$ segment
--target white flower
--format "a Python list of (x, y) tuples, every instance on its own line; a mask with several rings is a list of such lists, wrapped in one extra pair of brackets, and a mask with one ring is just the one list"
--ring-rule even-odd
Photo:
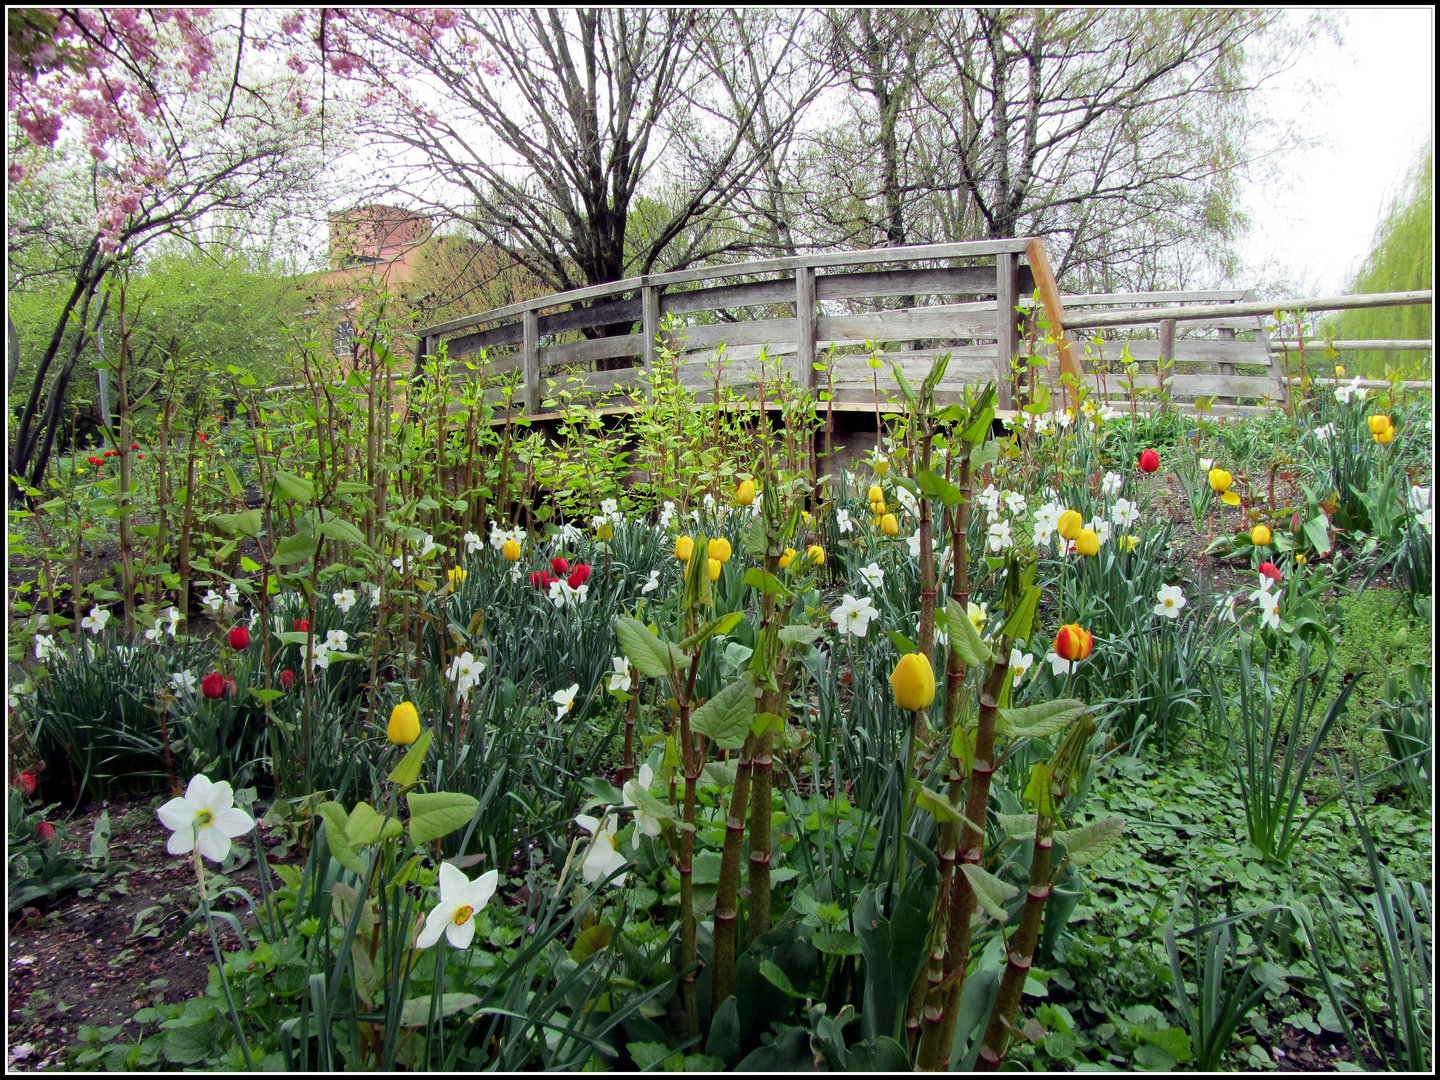
[(831, 612), (830, 618), (837, 626), (838, 631), (843, 634), (854, 634), (862, 639), (867, 633), (869, 621), (879, 617), (879, 612), (873, 606), (869, 597), (856, 598), (847, 593), (843, 595), (842, 603)]
[(1013, 515), (1023, 513), (1027, 506), (1027, 501), (1024, 495), (1018, 492), (1008, 491), (1004, 493), (1003, 499), (1009, 512)]
[(578, 543), (583, 538), (583, 534), (580, 529), (573, 525), (568, 523), (563, 523), (559, 528), (556, 534), (561, 544), (568, 544), (572, 545)]
[(423, 544), (419, 553), (416, 559), (424, 559), (432, 552), (439, 549), (437, 544), (436, 544), (432, 535), (426, 534), (424, 537)]
[(181, 615), (178, 609), (173, 606), (169, 608), (164, 617), (167, 621), (166, 632), (173, 638), (176, 634), (178, 625), (181, 620)]
[(988, 485), (976, 498), (976, 503), (984, 508), (987, 512), (992, 514), (996, 512), (1001, 494), (993, 485)]
[(201, 602), (213, 612), (219, 612), (224, 602), (223, 597), (212, 588), (208, 590)]
[(897, 486), (895, 490), (895, 494), (898, 501), (906, 512), (916, 517), (920, 516), (918, 502), (915, 496), (904, 487)]
[(1269, 598), (1273, 580), (1263, 575), (1260, 575), (1259, 588), (1250, 594), (1250, 599), (1263, 605)]
[(1023, 653), (1017, 648), (1013, 648), (1009, 660), (1009, 667), (1016, 683), (1022, 678), (1033, 663), (1034, 655)]
[(491, 522), (489, 541), (492, 548), (499, 551), (503, 546), (505, 541), (509, 538), (509, 531), (501, 529), (498, 523)]
[(1013, 545), (1011, 525), (1008, 521), (999, 521), (989, 525), (987, 537), (987, 546), (991, 552), (999, 552), (1007, 549)]
[(331, 661), (330, 650), (326, 644), (322, 642), (314, 643), (313, 651), (311, 655), (311, 661), (314, 667), (318, 670), (328, 669)]
[(1261, 627), (1279, 628), (1280, 623), (1280, 602), (1283, 595), (1283, 590), (1272, 595), (1265, 591), (1258, 599), (1261, 609)]
[(1236, 605), (1238, 601), (1238, 596), (1231, 595), (1218, 598), (1217, 603), (1220, 609), (1220, 618), (1229, 622), (1238, 622), (1238, 617), (1236, 611)]
[(859, 570), (859, 574), (871, 589), (877, 591), (883, 587), (884, 573), (874, 561), (867, 566)]
[(1068, 428), (1072, 424), (1074, 419), (1069, 410), (1055, 414), (1055, 422), (1062, 430)]
[(608, 690), (613, 691), (629, 691), (633, 685), (627, 660), (622, 656), (612, 657), (613, 670), (610, 677)]
[(36, 634), (34, 651), (36, 659), (43, 662), (49, 658), (58, 651), (53, 635)]
[(657, 522), (658, 528), (662, 531), (666, 530), (669, 524), (675, 515), (676, 507), (674, 502), (667, 500), (664, 503)]
[(1176, 586), (1162, 585), (1157, 594), (1157, 603), (1153, 610), (1155, 614), (1174, 619), (1178, 618), (1179, 610), (1185, 606), (1186, 600), (1180, 587)]
[(1051, 414), (1046, 413), (1036, 418), (1034, 426), (1034, 431), (1038, 434), (1048, 434), (1051, 430)]
[(225, 594), (230, 604), (238, 606), (240, 602), (240, 596), (238, 588), (233, 582), (226, 587)]
[[(592, 884), (605, 878), (615, 870), (626, 864), (626, 859), (619, 853), (619, 843), (615, 834), (618, 820), (615, 815), (608, 816), (603, 823), (590, 815), (580, 814), (575, 819), (576, 823), (593, 836), (594, 840), (587, 851), (582, 866), (582, 872), (585, 880)], [(611, 883), (617, 887), (623, 885), (628, 873), (622, 873)]]
[(346, 651), (348, 644), (348, 633), (342, 630), (337, 630), (333, 629), (328, 631), (324, 645), (327, 650), (338, 652), (342, 652)]
[(466, 651), (453, 658), (447, 673), (449, 678), (456, 683), (457, 697), (461, 700), (466, 699), (470, 691), (479, 680), (485, 666), (483, 659), (476, 659), (471, 652)]
[(660, 574), (658, 570), (650, 571), (648, 579), (645, 584), (641, 587), (640, 592), (643, 594), (647, 594), (659, 588), (659, 578)]
[(557, 609), (562, 609), (567, 606), (578, 607), (585, 600), (588, 593), (588, 583), (583, 583), (577, 588), (571, 587), (566, 579), (551, 580), (547, 596)]
[(842, 508), (837, 511), (836, 520), (838, 530), (843, 534), (850, 532), (853, 528), (853, 524), (847, 509)]
[(1335, 429), (1332, 423), (1313, 430), (1310, 434), (1315, 440), (1323, 442), (1328, 440), (1335, 434)]
[(369, 597), (370, 605), (377, 608), (380, 606), (380, 597), (381, 591), (379, 585), (367, 585)]
[(709, 493), (706, 493), (703, 498), (702, 503), (706, 511), (713, 511), (716, 505), (716, 501), (713, 495)]
[(1417, 523), (1429, 533), (1433, 531), (1433, 513), (1431, 488), (1412, 484), (1408, 491), (1408, 504), (1411, 511), (1415, 513), (1417, 518)]
[(182, 693), (194, 691), (197, 685), (197, 680), (194, 674), (187, 670), (170, 674), (170, 682), (176, 691)]
[(578, 691), (578, 682), (570, 686), (567, 690), (557, 691), (552, 695), (552, 700), (557, 706), (556, 720), (561, 721), (567, 713), (573, 709), (574, 700)]
[(491, 869), (472, 882), (450, 862), (442, 862), (439, 871), (439, 901), (427, 916), (425, 924), (416, 941), (416, 948), (423, 949), (436, 945), (443, 931), (452, 946), (461, 950), (468, 948), (475, 934), (475, 914), (484, 908), (496, 891), (498, 872)]
[(523, 568), (519, 561), (511, 564), (509, 572), (509, 576), (512, 581), (519, 581), (523, 575)]
[(183, 797), (174, 798), (160, 807), (157, 813), (162, 823), (173, 832), (167, 844), (167, 852), (172, 855), (182, 855), (191, 851), (198, 845), (201, 855), (216, 862), (222, 862), (229, 853), (232, 839), (255, 829), (255, 822), (247, 813), (233, 806), (233, 792), (228, 782), (213, 783), (201, 774), (191, 780)]
[(1198, 460), (1199, 468), (1204, 472), (1208, 473), (1214, 466), (1214, 459), (1210, 458), (1199, 458)]
[(1065, 508), (1058, 503), (1047, 502), (1036, 510), (1034, 514), (1034, 522), (1033, 535), (1035, 544), (1043, 546), (1050, 542), (1051, 536), (1058, 527), (1058, 522)]
[(1101, 488), (1102, 495), (1107, 498), (1113, 497), (1119, 493), (1123, 484), (1123, 479), (1119, 474), (1112, 471), (1107, 471), (1102, 479)]
[(1140, 515), (1138, 507), (1128, 499), (1120, 498), (1116, 502), (1111, 512), (1111, 519), (1117, 527), (1129, 528), (1138, 522)]
[(82, 618), (81, 623), (82, 627), (89, 630), (92, 634), (99, 635), (111, 617), (111, 613), (96, 606), (92, 606), (90, 614)]
[(1047, 653), (1046, 659), (1051, 665), (1053, 674), (1057, 677), (1071, 673), (1079, 665), (1066, 660), (1052, 650)]
[(610, 520), (605, 514), (592, 515), (589, 522), (591, 528), (597, 530), (604, 525), (608, 523)]
[(641, 833), (653, 837), (661, 835), (661, 819), (640, 809), (638, 792), (643, 791), (647, 793), (653, 781), (653, 771), (647, 764), (639, 769), (638, 777), (627, 781), (622, 789), (623, 807), (635, 810), (635, 828), (632, 838), (632, 849), (639, 850)]
[(472, 531), (467, 531), (462, 538), (467, 554), (473, 555), (482, 548), (483, 542), (480, 536)]
[(346, 588), (338, 592), (332, 593), (332, 600), (337, 608), (343, 613), (348, 613), (355, 604), (357, 599), (354, 588)]
[(913, 536), (908, 538), (907, 541), (911, 557), (918, 559), (920, 552), (920, 533), (918, 529)]
[(1098, 541), (1102, 544), (1108, 542), (1112, 532), (1111, 524), (1102, 517), (1101, 516), (1084, 523), (1084, 528), (1094, 531), (1097, 535)]
[(1334, 390), (1335, 397), (1338, 402), (1348, 405), (1353, 397), (1357, 397), (1363, 401), (1367, 394), (1359, 387), (1360, 377), (1356, 376), (1351, 383), (1339, 385)]
[(1104, 423), (1116, 419), (1120, 414), (1113, 406), (1106, 404), (1093, 415), (1097, 423)]

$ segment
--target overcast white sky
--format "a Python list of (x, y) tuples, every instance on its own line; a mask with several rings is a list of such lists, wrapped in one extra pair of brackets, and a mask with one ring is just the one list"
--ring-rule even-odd
[[(1320, 148), (1295, 155), (1282, 171), (1283, 182), (1249, 190), (1248, 203), (1255, 225), (1241, 252), (1244, 265), (1235, 283), (1259, 285), (1274, 278), (1307, 285), (1325, 296), (1342, 292), (1348, 278), (1369, 251), (1380, 216), (1400, 188), (1403, 175), (1433, 130), (1434, 74), (1434, 12), (1432, 8), (1341, 9), (1342, 47), (1322, 38), (1306, 62), (1277, 80), (1267, 101), (1274, 115), (1300, 117), (1303, 128), (1325, 140)], [(1308, 86), (1314, 79), (1329, 86)]]

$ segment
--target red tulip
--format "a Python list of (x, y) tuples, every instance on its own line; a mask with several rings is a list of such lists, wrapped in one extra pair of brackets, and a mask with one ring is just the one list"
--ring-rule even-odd
[(217, 671), (204, 676), (201, 680), (201, 686), (202, 694), (208, 698), (219, 698), (224, 691), (224, 680), (221, 674)]
[(103, 459), (91, 455), (87, 457), (87, 462), (97, 466), (103, 464)]
[(33, 796), (38, 786), (37, 778), (31, 773), (27, 771), (22, 771), (19, 776), (17, 783), (21, 790), (23, 796), (27, 798)]
[(295, 631), (304, 633), (309, 631), (309, 625), (308, 620), (302, 618), (294, 620), (293, 627)]
[(142, 452), (137, 455), (138, 458), (142, 460), (145, 458), (145, 454)]
[(1068, 624), (1061, 627), (1054, 641), (1054, 652), (1063, 659), (1073, 662), (1083, 660), (1091, 654), (1093, 647), (1093, 635), (1076, 624)]
[(558, 557), (552, 560), (551, 565), (554, 572), (557, 576), (562, 576), (566, 574), (570, 571), (570, 567), (566, 559)]
[(581, 563), (575, 566), (568, 580), (568, 582), (572, 588), (577, 588), (587, 580), (591, 572), (590, 565)]
[(51, 823), (42, 821), (38, 825), (36, 831), (37, 838), (43, 842), (49, 842), (55, 839), (56, 831)]
[(140, 450), (140, 444), (132, 442), (130, 449), (134, 450)]
[(280, 674), (279, 679), (281, 688), (286, 691), (290, 690), (293, 686), (295, 681), (294, 671), (287, 669)]
[(238, 651), (243, 650), (249, 646), (250, 638), (248, 628), (242, 626), (238, 626), (229, 631), (229, 642), (232, 648)]
[(1147, 473), (1151, 473), (1157, 470), (1160, 464), (1160, 459), (1157, 451), (1153, 449), (1146, 449), (1140, 456), (1138, 464), (1140, 470)]
[(1259, 570), (1260, 574), (1274, 581), (1279, 582), (1282, 576), (1280, 571), (1273, 563), (1266, 561), (1260, 565)]
[(535, 572), (530, 575), (530, 581), (532, 586), (546, 592), (552, 579), (548, 572)]
[(226, 677), (224, 681), (223, 688), (224, 696), (228, 699), (232, 699), (236, 697), (238, 693), (238, 685), (232, 677)]

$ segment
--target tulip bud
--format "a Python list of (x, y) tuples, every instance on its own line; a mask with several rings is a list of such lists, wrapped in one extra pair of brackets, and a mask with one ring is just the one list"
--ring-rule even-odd
[(674, 555), (676, 559), (683, 562), (689, 562), (694, 548), (694, 541), (689, 535), (682, 535), (677, 537), (674, 547)]
[(248, 647), (250, 640), (248, 627), (238, 626), (231, 629), (228, 636), (229, 643), (232, 648), (237, 651), (241, 651)]
[(1299, 511), (1297, 510), (1292, 515), (1289, 527), (1292, 534), (1298, 534), (1302, 531), (1303, 525)]
[(778, 564), (781, 569), (787, 568), (797, 554), (796, 549), (787, 547), (781, 556)]
[(570, 567), (567, 561), (563, 558), (558, 557), (552, 560), (551, 565), (554, 572), (557, 576), (563, 576), (569, 573)]
[(51, 823), (42, 821), (37, 826), (36, 831), (36, 835), (39, 840), (46, 843), (54, 840), (56, 836), (56, 831), (54, 827)]
[(1229, 490), (1233, 482), (1233, 475), (1225, 470), (1218, 468), (1212, 468), (1208, 474), (1208, 481), (1212, 489), (1218, 493), (1223, 493)]
[(916, 652), (901, 656), (890, 676), (890, 680), (897, 705), (903, 709), (916, 711), (928, 708), (934, 700), (936, 692), (936, 680), (930, 660), (921, 653)]
[(868, 501), (873, 504), (879, 502), (883, 503), (884, 499), (884, 494), (882, 488), (877, 485), (871, 485), (867, 493)]
[(233, 678), (228, 676), (224, 679), (223, 690), (224, 696), (228, 699), (234, 699), (238, 694), (238, 687), (236, 682)]
[(720, 560), (713, 558), (708, 558), (708, 567), (709, 577), (712, 582), (718, 580), (722, 569), (722, 564)]
[(825, 559), (825, 554), (823, 548), (818, 545), (812, 545), (807, 552), (807, 557), (815, 567), (820, 567), (824, 565)]
[(1253, 545), (1257, 547), (1265, 547), (1271, 542), (1272, 536), (1271, 530), (1266, 526), (1262, 524), (1254, 527), (1251, 532), (1250, 536)]
[(1140, 456), (1138, 465), (1141, 471), (1148, 473), (1152, 473), (1158, 469), (1160, 464), (1160, 459), (1157, 451), (1153, 449), (1146, 449)]
[(1390, 419), (1387, 415), (1376, 414), (1368, 417), (1368, 423), (1369, 429), (1372, 434), (1378, 434), (1385, 429), (1392, 427)]
[(1077, 662), (1089, 657), (1093, 648), (1093, 635), (1076, 624), (1068, 624), (1061, 627), (1055, 639), (1053, 647), (1057, 655), (1070, 662)]
[(880, 520), (880, 524), (881, 530), (884, 535), (892, 537), (898, 535), (899, 529), (897, 518), (894, 514), (887, 513), (882, 516)]
[(18, 785), (23, 796), (27, 798), (33, 796), (38, 786), (38, 781), (34, 774), (28, 771), (22, 771), (18, 778)]
[(591, 574), (591, 568), (589, 564), (579, 563), (574, 566), (568, 582), (572, 588), (578, 588), (580, 584), (585, 583)]
[(1083, 524), (1081, 515), (1076, 510), (1067, 510), (1058, 518), (1057, 529), (1062, 538), (1073, 541), (1079, 534)]
[(1100, 546), (1098, 534), (1094, 530), (1088, 529), (1082, 529), (1075, 539), (1077, 553), (1083, 556), (1094, 556), (1098, 554)]
[(295, 619), (293, 625), (294, 631), (304, 633), (309, 631), (309, 625), (308, 620), (301, 618), (303, 619)]
[(722, 537), (709, 540), (707, 553), (709, 558), (716, 560), (723, 564), (729, 560), (732, 554), (732, 548), (730, 542), (726, 539)]
[(420, 734), (420, 727), (418, 713), (413, 703), (406, 701), (396, 705), (391, 713), (387, 729), (387, 738), (392, 744), (409, 746), (414, 743)]
[(1392, 441), (1394, 433), (1394, 428), (1387, 427), (1373, 435), (1374, 441), (1380, 444), (1387, 444)]
[(512, 539), (507, 539), (502, 546), (502, 553), (505, 559), (511, 562), (515, 562), (520, 558), (521, 552), (521, 547), (519, 543)]
[(293, 687), (295, 680), (295, 676), (293, 670), (286, 669), (279, 677), (279, 682), (282, 690), (288, 691)]
[(736, 503), (741, 506), (748, 506), (753, 504), (755, 496), (755, 486), (753, 481), (749, 480), (745, 480), (739, 485), (736, 495)]
[(220, 698), (224, 689), (224, 677), (217, 671), (203, 676), (200, 683), (203, 696), (212, 699)]

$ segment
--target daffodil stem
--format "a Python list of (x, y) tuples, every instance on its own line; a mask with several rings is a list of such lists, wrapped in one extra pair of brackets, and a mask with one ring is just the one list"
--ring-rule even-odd
[(214, 926), (208, 900), (201, 854), (198, 841), (192, 853), (199, 886), (199, 899), (217, 964), (217, 968), (230, 1015), (248, 1072), (254, 1070), (254, 1065), (248, 1044), (244, 1034), (225, 971), (225, 965)]

